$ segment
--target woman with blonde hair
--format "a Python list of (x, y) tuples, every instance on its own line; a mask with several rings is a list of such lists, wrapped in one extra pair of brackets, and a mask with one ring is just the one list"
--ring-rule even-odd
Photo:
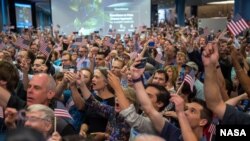
[(165, 87), (170, 93), (172, 93), (176, 92), (176, 86), (175, 86), (178, 75), (178, 72), (176, 67), (171, 65), (167, 66), (164, 68), (164, 69), (168, 75), (169, 78), (167, 83)]

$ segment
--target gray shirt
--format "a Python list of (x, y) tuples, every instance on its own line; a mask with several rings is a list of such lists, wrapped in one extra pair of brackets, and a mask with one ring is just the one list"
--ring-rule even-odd
[(128, 108), (121, 111), (120, 114), (121, 116), (125, 118), (125, 120), (130, 126), (131, 127), (133, 128), (140, 133), (144, 133), (148, 134), (159, 135), (153, 125), (150, 119), (147, 117), (140, 115), (137, 113), (135, 108), (133, 104), (131, 104)]

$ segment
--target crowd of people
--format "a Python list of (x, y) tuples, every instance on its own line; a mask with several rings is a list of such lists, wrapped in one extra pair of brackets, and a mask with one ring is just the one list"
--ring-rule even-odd
[[(58, 31), (50, 32), (37, 29), (26, 29), (21, 34), (6, 32), (1, 32), (0, 69), (0, 104), (2, 111), (0, 115), (1, 137), (7, 141), (32, 140), (46, 140), (50, 141), (73, 140), (85, 140), (102, 141), (106, 140), (117, 141), (153, 141), (208, 141), (215, 140), (215, 125), (222, 124), (241, 125), (250, 123), (249, 108), (250, 83), (249, 72), (249, 65), (250, 37), (247, 30), (241, 36), (235, 37), (225, 30), (211, 33), (191, 25), (184, 27), (171, 25), (167, 23), (161, 23), (150, 28), (141, 27), (139, 31), (129, 34), (122, 35), (118, 33), (100, 37), (97, 32), (87, 36), (80, 36), (75, 34), (65, 35), (60, 35)], [(26, 49), (23, 44), (17, 43), (20, 38), (30, 41)], [(63, 111), (60, 116), (55, 114), (57, 108)], [(191, 76), (189, 80), (187, 80), (187, 76)]]

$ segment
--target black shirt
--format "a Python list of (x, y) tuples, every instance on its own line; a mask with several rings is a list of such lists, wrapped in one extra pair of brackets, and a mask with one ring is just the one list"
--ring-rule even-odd
[[(89, 130), (88, 128), (88, 133), (101, 132), (105, 132), (108, 120), (97, 113), (98, 111), (94, 113), (87, 112), (86, 114), (86, 118), (85, 122), (88, 126)], [(116, 105), (115, 104), (115, 98), (113, 97), (107, 99), (103, 99), (96, 95), (94, 95), (95, 99), (99, 101), (100, 103), (112, 106)]]

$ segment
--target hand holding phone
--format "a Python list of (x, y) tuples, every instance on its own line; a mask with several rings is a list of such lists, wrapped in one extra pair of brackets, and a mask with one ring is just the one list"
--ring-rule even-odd
[(140, 69), (145, 67), (147, 62), (147, 58), (144, 58), (140, 60), (141, 62), (139, 64), (135, 65), (135, 68)]

